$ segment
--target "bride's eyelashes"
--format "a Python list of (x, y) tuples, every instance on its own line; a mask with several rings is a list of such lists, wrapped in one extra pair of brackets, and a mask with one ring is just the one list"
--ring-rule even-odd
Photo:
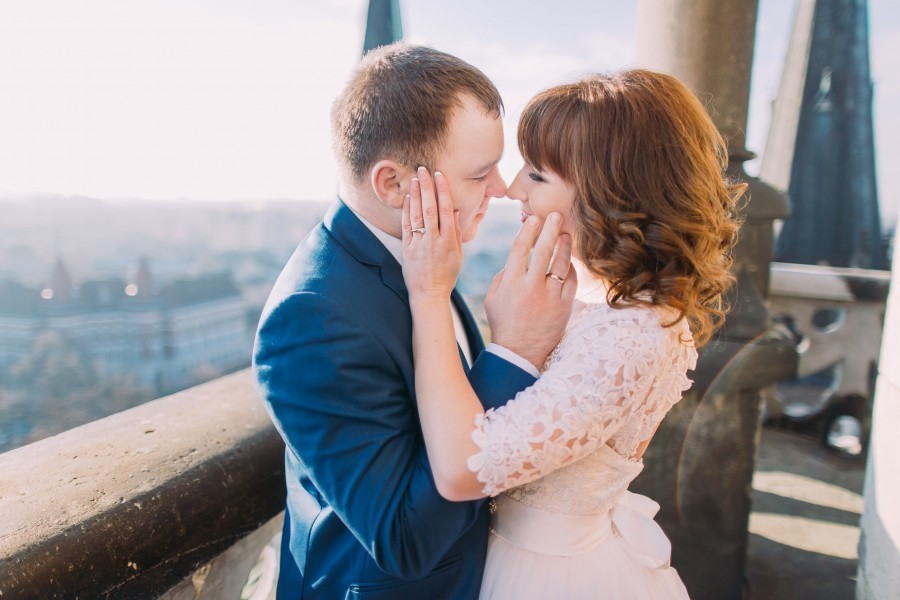
[(533, 171), (528, 173), (528, 177), (532, 180), (539, 183), (545, 183), (546, 181), (547, 180), (538, 173)]

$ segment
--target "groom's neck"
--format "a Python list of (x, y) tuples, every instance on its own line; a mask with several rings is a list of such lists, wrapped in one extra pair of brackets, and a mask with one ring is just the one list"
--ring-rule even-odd
[(358, 215), (379, 229), (396, 238), (401, 238), (401, 229), (400, 225), (401, 215), (399, 210), (387, 206), (379, 200), (369, 185), (356, 185), (342, 180), (339, 186), (339, 198)]

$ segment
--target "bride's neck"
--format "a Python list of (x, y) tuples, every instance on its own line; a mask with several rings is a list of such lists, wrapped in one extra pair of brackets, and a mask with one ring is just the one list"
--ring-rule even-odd
[(592, 299), (596, 297), (605, 298), (606, 283), (603, 279), (590, 272), (583, 262), (576, 258), (572, 258), (572, 264), (578, 277), (578, 288), (576, 294), (576, 299), (585, 300)]

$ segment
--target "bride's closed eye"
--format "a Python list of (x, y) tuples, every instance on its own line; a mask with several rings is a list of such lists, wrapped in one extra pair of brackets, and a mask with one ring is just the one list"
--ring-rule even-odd
[(529, 178), (532, 180), (536, 182), (542, 183), (546, 182), (546, 179), (542, 177), (539, 173), (533, 171), (528, 173)]

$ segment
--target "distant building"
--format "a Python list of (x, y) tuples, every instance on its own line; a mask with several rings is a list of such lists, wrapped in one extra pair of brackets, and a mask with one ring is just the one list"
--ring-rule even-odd
[(156, 285), (146, 260), (142, 260), (136, 277), (131, 283), (118, 278), (87, 281), (76, 287), (63, 261), (59, 260), (46, 287), (36, 291), (11, 280), (0, 284), (0, 372), (5, 371), (27, 354), (33, 342), (42, 331), (54, 331), (83, 350), (93, 359), (99, 375), (105, 378), (119, 376), (129, 377), (137, 385), (160, 395), (184, 388), (247, 365), (250, 353), (246, 303), (229, 275), (220, 274)]

